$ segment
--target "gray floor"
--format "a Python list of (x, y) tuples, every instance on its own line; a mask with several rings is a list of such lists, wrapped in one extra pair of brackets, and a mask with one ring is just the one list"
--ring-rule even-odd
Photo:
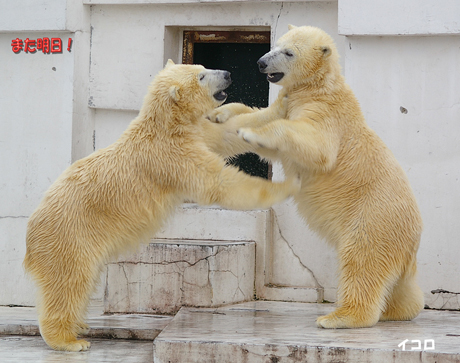
[(5, 363), (24, 363), (28, 362), (41, 363), (59, 363), (63, 362), (80, 363), (113, 363), (117, 362), (130, 363), (151, 363), (153, 360), (153, 346), (152, 341), (139, 340), (105, 339), (91, 339), (92, 346), (89, 351), (81, 352), (60, 352), (51, 350), (44, 342), (40, 336), (0, 336), (0, 362)]
[(48, 363), (73, 362), (106, 363), (112, 362), (141, 363), (153, 361), (153, 340), (173, 318), (172, 316), (139, 314), (127, 314), (103, 315), (101, 305), (95, 305), (90, 308), (87, 321), (91, 328), (88, 338), (92, 345), (89, 351), (83, 352), (60, 352), (54, 351), (47, 346), (39, 334), (37, 315), (35, 308), (16, 307), (0, 307), (0, 363), (12, 363), (33, 362)]
[[(402, 362), (406, 363), (419, 362), (460, 362), (460, 312), (438, 311), (425, 310), (412, 322), (382, 322), (371, 328), (330, 330), (320, 329), (315, 326), (316, 317), (331, 311), (334, 307), (328, 304), (311, 304), (259, 301), (232, 305), (216, 309), (184, 308), (174, 317), (143, 315), (117, 315), (103, 316), (97, 308), (91, 310), (89, 318), (91, 350), (78, 353), (54, 352), (44, 343), (40, 336), (18, 336), (13, 334), (38, 334), (35, 309), (29, 308), (14, 308), (0, 307), (0, 343), (0, 362), (14, 363), (19, 362), (150, 362), (163, 363), (211, 362), (224, 363), (246, 362), (250, 363), (319, 362)], [(101, 339), (101, 337), (124, 338), (136, 338), (145, 340)]]

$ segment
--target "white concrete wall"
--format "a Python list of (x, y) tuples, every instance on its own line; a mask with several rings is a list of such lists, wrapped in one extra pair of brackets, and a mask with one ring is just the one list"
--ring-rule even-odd
[[(285, 32), (289, 23), (302, 24), (307, 23), (320, 26), (334, 36), (343, 50), (344, 39), (337, 36), (337, 2), (275, 3), (266, 3), (262, 6), (253, 2), (239, 3), (229, 2), (225, 4), (175, 5), (121, 5), (117, 6), (93, 5), (91, 18), (92, 34), (90, 99), (92, 108), (139, 110), (148, 85), (155, 74), (162, 68), (169, 57), (180, 62), (182, 43), (180, 36), (173, 37), (172, 34), (179, 34), (185, 28), (199, 27), (203, 29), (219, 27), (271, 30), (274, 41)], [(174, 43), (165, 43), (165, 37), (174, 38)]]
[(460, 2), (456, 0), (377, 0), (370, 1), (365, 0), (339, 0), (339, 33), (345, 35), (372, 35), (376, 36), (387, 35), (431, 35), (460, 34)]
[[(82, 4), (78, 7), (60, 0), (22, 0), (13, 2), (1, 1), (0, 9), (0, 116), (0, 304), (35, 305), (35, 287), (23, 273), (22, 262), (24, 257), (27, 219), (39, 203), (45, 191), (77, 155), (85, 155), (92, 150), (92, 141), (83, 136), (87, 130), (76, 133), (91, 119), (86, 116), (93, 111), (87, 107), (89, 60), (89, 22), (84, 22), (85, 17), (89, 21), (89, 8), (85, 9)], [(21, 52), (16, 55), (12, 50), (11, 43), (13, 39), (36, 39), (44, 37), (62, 39), (63, 53), (45, 54), (41, 51), (30, 53)], [(67, 51), (67, 38), (73, 39), (71, 53)]]
[[(10, 45), (12, 39), (25, 38), (23, 33), (2, 33), (0, 37), (0, 58), (5, 66), (0, 68), (0, 107), (1, 111), (0, 134), (1, 157), (0, 162), (1, 179), (0, 186), (0, 241), (0, 274), (2, 278), (0, 292), (0, 304), (30, 304), (30, 285), (24, 281), (21, 264), (25, 251), (25, 234), (27, 219), (38, 204), (44, 192), (49, 186), (70, 163), (71, 159), (72, 131), (73, 59), (72, 54), (41, 54), (13, 53)], [(34, 32), (28, 37), (52, 37), (49, 33)], [(70, 33), (53, 33), (53, 37), (67, 38)]]
[[(430, 294), (431, 290), (442, 289), (459, 294), (460, 226), (455, 222), (460, 216), (459, 170), (460, 156), (458, 143), (460, 114), (460, 6), (457, 0), (402, 0), (370, 1), (362, 0), (272, 2), (251, 2), (180, 0), (174, 2), (141, 0), (87, 0), (83, 3), (70, 0), (23, 0), (0, 4), (0, 59), (3, 66), (0, 71), (0, 201), (0, 304), (33, 304), (32, 286), (22, 275), (26, 221), (48, 187), (70, 162), (92, 152), (94, 131), (96, 148), (104, 147), (114, 141), (135, 116), (151, 79), (162, 67), (168, 57), (180, 62), (181, 32), (185, 27), (271, 30), (273, 42), (287, 30), (287, 24), (319, 26), (332, 35), (337, 42), (345, 75), (360, 101), (368, 121), (393, 151), (407, 172), (421, 207), (426, 226), (419, 253), (420, 281), (430, 306), (460, 308), (456, 294)], [(334, 301), (337, 281), (335, 253), (313, 234), (298, 215), (291, 200), (274, 207), (272, 230), (266, 233), (261, 282), (275, 287), (264, 290), (265, 297), (316, 301), (320, 297)], [(63, 39), (74, 38), (73, 52), (56, 55), (13, 53), (9, 44), (16, 37), (34, 39), (50, 33)], [(276, 179), (282, 177), (280, 166), (274, 165)], [(183, 213), (179, 213), (173, 222), (180, 225)], [(274, 99), (278, 90), (274, 85), (269, 98)]]
[(29, 0), (7, 1), (1, 0), (1, 31), (45, 31), (66, 30), (66, 1), (60, 0)]

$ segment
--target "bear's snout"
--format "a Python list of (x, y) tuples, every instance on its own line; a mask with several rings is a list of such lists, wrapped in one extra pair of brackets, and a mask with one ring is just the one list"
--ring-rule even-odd
[(267, 68), (268, 64), (266, 62), (263, 58), (264, 57), (260, 58), (257, 62), (257, 63), (259, 67), (259, 71), (262, 72)]

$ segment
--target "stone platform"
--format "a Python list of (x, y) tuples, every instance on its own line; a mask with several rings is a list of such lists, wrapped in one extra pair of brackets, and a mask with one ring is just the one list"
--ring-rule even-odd
[(382, 322), (371, 328), (329, 330), (317, 328), (315, 322), (317, 317), (330, 312), (335, 308), (329, 304), (312, 304), (260, 301), (233, 305), (215, 309), (197, 309), (183, 308), (154, 341), (154, 363), (178, 362), (183, 363), (214, 362), (225, 363), (245, 362), (256, 363), (281, 363), (302, 362), (315, 363), (364, 362), (381, 363), (398, 362), (405, 363), (426, 362), (435, 363), (460, 362), (460, 312), (434, 311), (425, 310), (419, 317), (409, 322)]
[(91, 309), (89, 317), (91, 349), (86, 352), (73, 353), (52, 351), (39, 336), (30, 336), (38, 333), (35, 308), (0, 307), (0, 363), (44, 362), (139, 363), (189, 363), (193, 362), (208, 363), (291, 363), (295, 362), (322, 363), (389, 363), (393, 362), (402, 363), (460, 363), (460, 312), (425, 310), (412, 322), (382, 322), (371, 328), (361, 329), (327, 330), (316, 328), (315, 321), (317, 316), (331, 312), (334, 307), (330, 304), (319, 304), (258, 301), (215, 308), (182, 308), (175, 317), (142, 314), (102, 315), (102, 307)]

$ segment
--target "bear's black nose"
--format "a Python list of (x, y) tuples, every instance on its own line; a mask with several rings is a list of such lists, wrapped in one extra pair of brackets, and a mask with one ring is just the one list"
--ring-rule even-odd
[(230, 80), (231, 78), (231, 73), (227, 71), (224, 71), (224, 79), (226, 80)]
[(261, 57), (257, 62), (257, 63), (259, 67), (259, 71), (262, 71), (266, 69), (267, 68), (267, 64)]

